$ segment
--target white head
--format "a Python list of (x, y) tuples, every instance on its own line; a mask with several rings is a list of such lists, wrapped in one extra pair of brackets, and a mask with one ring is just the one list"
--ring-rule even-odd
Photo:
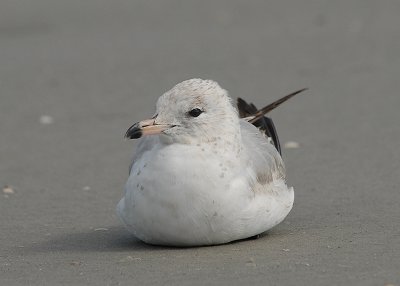
[[(170, 90), (162, 95), (157, 101), (156, 112), (152, 119), (144, 120), (133, 125), (126, 133), (126, 137), (133, 139), (139, 138), (143, 135), (162, 134), (163, 141), (170, 142), (188, 143), (189, 144), (211, 142), (222, 137), (221, 134), (224, 133), (223, 137), (227, 139), (237, 140), (239, 133), (239, 119), (235, 108), (232, 106), (231, 101), (226, 91), (220, 87), (217, 83), (211, 80), (191, 79), (179, 83)], [(232, 138), (225, 137), (230, 134)]]

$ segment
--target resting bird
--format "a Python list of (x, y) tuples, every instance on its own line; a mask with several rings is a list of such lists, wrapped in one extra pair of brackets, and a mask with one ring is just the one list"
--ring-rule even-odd
[(278, 137), (272, 120), (264, 115), (275, 107), (304, 89), (295, 92), (259, 110), (239, 98), (238, 103), (239, 114), (232, 104), (227, 92), (213, 80), (191, 79), (178, 84), (159, 98), (156, 107), (156, 113), (149, 119), (138, 122), (131, 126), (126, 133), (126, 138), (139, 140), (130, 170), (123, 197), (117, 207), (117, 213), (129, 231), (141, 240), (149, 244), (177, 246), (195, 246), (221, 244), (255, 236), (268, 230), (280, 223), (288, 214), (293, 206), (294, 190), (286, 185), (284, 164), (280, 155), (280, 147)]

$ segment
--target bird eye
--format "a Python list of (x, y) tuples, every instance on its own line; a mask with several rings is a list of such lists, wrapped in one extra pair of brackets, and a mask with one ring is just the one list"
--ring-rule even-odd
[(197, 108), (191, 110), (187, 113), (191, 116), (194, 117), (198, 117), (203, 111), (201, 109)]

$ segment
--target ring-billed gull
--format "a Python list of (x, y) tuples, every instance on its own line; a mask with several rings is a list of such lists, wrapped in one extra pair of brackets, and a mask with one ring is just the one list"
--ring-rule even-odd
[(141, 138), (135, 152), (124, 194), (117, 207), (117, 213), (129, 231), (141, 240), (149, 244), (183, 246), (209, 245), (225, 243), (258, 235), (280, 223), (288, 214), (292, 208), (294, 197), (293, 188), (288, 188), (285, 182), (285, 169), (280, 153), (279, 141), (271, 119), (263, 115), (302, 90), (293, 93), (277, 101), (258, 111), (253, 104), (248, 104), (242, 99), (238, 100), (239, 115), (226, 91), (212, 80), (192, 79), (178, 84), (159, 98), (156, 107), (156, 112), (152, 118), (138, 122), (128, 129), (126, 137), (132, 139)]

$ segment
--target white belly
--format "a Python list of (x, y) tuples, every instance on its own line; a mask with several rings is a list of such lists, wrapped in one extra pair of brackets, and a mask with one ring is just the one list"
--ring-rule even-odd
[[(146, 243), (157, 244), (183, 246), (217, 244), (250, 237), (266, 231), (283, 220), (289, 212), (292, 207), (294, 195), (293, 189), (288, 189), (283, 180), (276, 180), (265, 186), (258, 185), (251, 187), (249, 183), (247, 170), (240, 170), (235, 162), (235, 154), (219, 156), (211, 151), (203, 150), (199, 147), (199, 152), (192, 152), (186, 145), (181, 148), (171, 148), (165, 147), (159, 150), (151, 150), (144, 153), (140, 160), (134, 164), (129, 178), (126, 185), (125, 196), (118, 205), (117, 210), (120, 217), (131, 232)], [(186, 157), (186, 152), (192, 155)]]

